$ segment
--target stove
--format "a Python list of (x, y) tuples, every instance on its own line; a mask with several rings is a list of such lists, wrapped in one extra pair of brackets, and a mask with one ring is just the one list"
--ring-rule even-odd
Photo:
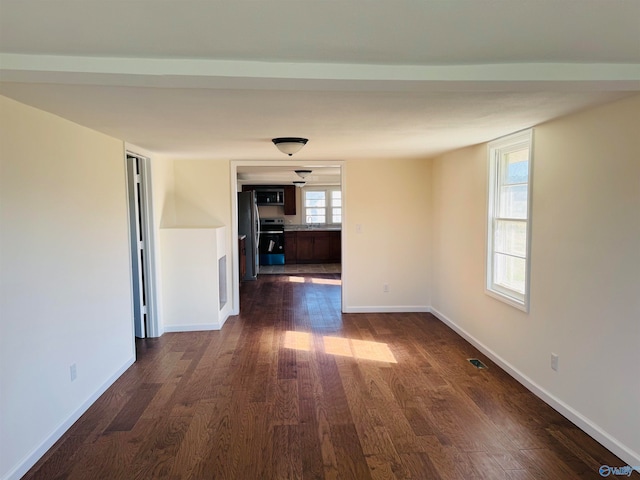
[(259, 261), (260, 265), (284, 265), (285, 261), (284, 254), (284, 218), (262, 218), (260, 221), (259, 250)]

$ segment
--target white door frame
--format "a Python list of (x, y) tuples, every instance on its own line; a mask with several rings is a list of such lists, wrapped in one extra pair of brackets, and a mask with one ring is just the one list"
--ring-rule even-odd
[[(160, 337), (163, 332), (160, 325), (158, 302), (158, 283), (156, 239), (154, 223), (151, 166), (151, 158), (138, 152), (142, 150), (132, 146), (126, 146), (124, 161), (126, 170), (127, 162), (127, 156), (136, 157), (139, 161), (140, 172), (142, 227), (143, 237), (146, 243), (145, 248), (146, 253), (143, 271), (145, 277), (147, 316), (146, 337)], [(129, 206), (127, 210), (128, 216), (130, 211)], [(133, 292), (133, 277), (131, 287)], [(128, 174), (126, 181), (129, 182)], [(132, 256), (134, 252), (130, 252)]]
[(232, 255), (233, 259), (232, 278), (232, 307), (231, 316), (240, 314), (239, 289), (240, 284), (239, 275), (239, 248), (237, 240), (238, 236), (238, 209), (237, 198), (238, 186), (237, 171), (239, 166), (271, 167), (275, 166), (280, 167), (285, 166), (294, 169), (302, 166), (311, 168), (333, 166), (340, 167), (340, 180), (342, 196), (342, 216), (341, 249), (342, 255), (341, 310), (345, 312), (345, 303), (348, 273), (345, 268), (345, 229), (347, 215), (346, 200), (346, 186), (345, 177), (346, 164), (343, 160), (323, 161), (290, 160), (274, 161), (231, 160), (230, 167), (230, 175), (232, 238)]

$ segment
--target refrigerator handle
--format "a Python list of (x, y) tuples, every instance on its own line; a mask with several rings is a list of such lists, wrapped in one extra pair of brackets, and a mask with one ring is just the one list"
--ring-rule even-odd
[(260, 246), (259, 245), (260, 237), (260, 221), (259, 212), (257, 204), (254, 203), (255, 214), (256, 222), (256, 247)]

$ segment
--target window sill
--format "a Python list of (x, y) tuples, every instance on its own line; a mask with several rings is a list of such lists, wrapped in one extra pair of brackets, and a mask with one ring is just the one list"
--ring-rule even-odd
[(528, 302), (510, 296), (498, 291), (485, 288), (485, 293), (490, 296), (526, 313), (530, 312)]

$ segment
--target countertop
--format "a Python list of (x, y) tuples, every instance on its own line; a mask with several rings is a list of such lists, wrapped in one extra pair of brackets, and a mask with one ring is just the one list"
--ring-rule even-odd
[(337, 225), (335, 226), (329, 225), (307, 224), (284, 224), (284, 231), (341, 231), (341, 226)]

